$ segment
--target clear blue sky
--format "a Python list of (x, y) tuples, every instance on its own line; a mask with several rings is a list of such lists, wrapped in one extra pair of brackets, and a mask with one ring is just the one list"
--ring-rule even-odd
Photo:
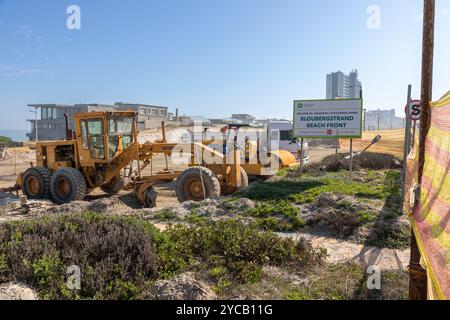
[[(39, 0), (0, 0), (0, 129), (28, 128), (24, 119), (33, 117), (25, 105), (32, 103), (112, 103), (116, 101), (135, 102), (168, 106), (173, 111), (177, 106), (185, 114), (221, 117), (234, 113), (250, 113), (260, 117), (291, 117), (292, 101), (296, 98), (309, 99), (325, 97), (325, 75), (332, 71), (358, 69), (363, 83), (366, 108), (395, 108), (400, 112), (405, 105), (407, 83), (413, 84), (415, 97), (419, 96), (420, 77), (422, 0), (315, 0), (108, 0)], [(450, 0), (437, 0), (437, 19), (434, 94), (436, 99), (450, 89)], [(75, 4), (81, 7), (81, 30), (66, 29), (67, 6)], [(381, 30), (370, 30), (365, 26), (369, 16), (366, 11), (369, 5), (378, 5), (381, 9)]]

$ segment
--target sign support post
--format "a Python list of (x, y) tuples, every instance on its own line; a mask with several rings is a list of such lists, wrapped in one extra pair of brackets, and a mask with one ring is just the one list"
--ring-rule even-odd
[(406, 176), (407, 158), (410, 151), (411, 141), (411, 121), (412, 123), (411, 116), (411, 99), (412, 85), (408, 85), (407, 104), (406, 112), (405, 117), (405, 131), (403, 159), (402, 174), (401, 194), (401, 198), (400, 215), (403, 211), (403, 206), (406, 190), (405, 188)]
[(353, 167), (353, 139), (350, 139), (350, 152), (349, 169), (349, 175), (351, 181), (353, 177), (353, 171), (352, 173)]
[(302, 175), (303, 171), (303, 167), (304, 151), (304, 138), (301, 138), (301, 153), (300, 158), (301, 156), (300, 163), (300, 176)]

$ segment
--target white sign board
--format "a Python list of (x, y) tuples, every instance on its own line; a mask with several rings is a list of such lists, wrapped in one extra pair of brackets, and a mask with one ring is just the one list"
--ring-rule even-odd
[[(421, 110), (421, 101), (419, 100), (412, 100), (409, 107), (409, 118), (414, 121), (420, 120)], [(405, 113), (408, 114), (408, 110), (406, 108)]]
[(362, 134), (362, 99), (340, 99), (336, 100), (300, 100), (294, 101), (294, 137), (299, 138), (361, 138)]

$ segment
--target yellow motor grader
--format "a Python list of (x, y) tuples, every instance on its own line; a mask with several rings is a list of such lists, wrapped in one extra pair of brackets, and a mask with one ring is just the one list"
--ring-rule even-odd
[[(162, 122), (163, 140), (138, 144), (136, 125), (137, 112), (91, 112), (74, 114), (74, 132), (68, 128), (68, 119), (66, 115), (67, 140), (40, 142), (36, 143), (36, 164), (18, 175), (15, 187), (0, 190), (10, 192), (21, 190), (28, 199), (50, 199), (59, 204), (82, 199), (96, 188), (101, 188), (105, 193), (114, 194), (123, 189), (134, 190), (138, 198), (145, 207), (156, 207), (156, 193), (154, 187), (157, 184), (177, 179), (176, 188), (177, 199), (181, 202), (189, 200), (197, 201), (233, 192), (248, 185), (247, 173), (241, 168), (239, 151), (236, 147), (230, 155), (224, 155), (201, 143), (167, 143), (164, 125)], [(168, 157), (181, 150), (189, 155), (189, 168), (183, 171), (176, 171), (168, 168)], [(152, 165), (152, 160), (157, 155), (165, 155), (166, 169), (146, 176), (142, 174), (145, 168)], [(204, 157), (215, 158), (214, 162), (209, 164), (204, 161)], [(128, 172), (125, 176), (129, 183), (124, 183), (123, 172)]]

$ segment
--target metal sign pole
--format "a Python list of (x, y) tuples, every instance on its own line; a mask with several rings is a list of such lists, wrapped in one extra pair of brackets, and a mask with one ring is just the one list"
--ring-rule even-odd
[(301, 138), (301, 145), (300, 158), (301, 156), (300, 163), (300, 176), (302, 175), (303, 171), (303, 167), (304, 151), (304, 138)]
[(411, 99), (412, 85), (408, 85), (407, 101), (407, 105), (405, 117), (405, 132), (404, 145), (403, 160), (402, 175), (401, 194), (401, 198), (400, 215), (403, 211), (403, 205), (406, 191), (406, 187), (405, 182), (406, 182), (406, 178), (407, 158), (410, 151), (411, 137), (411, 121), (412, 123), (411, 116)]
[(353, 139), (350, 139), (350, 153), (349, 170), (350, 180), (352, 180), (353, 176), (352, 171), (353, 167), (352, 169), (353, 163)]

